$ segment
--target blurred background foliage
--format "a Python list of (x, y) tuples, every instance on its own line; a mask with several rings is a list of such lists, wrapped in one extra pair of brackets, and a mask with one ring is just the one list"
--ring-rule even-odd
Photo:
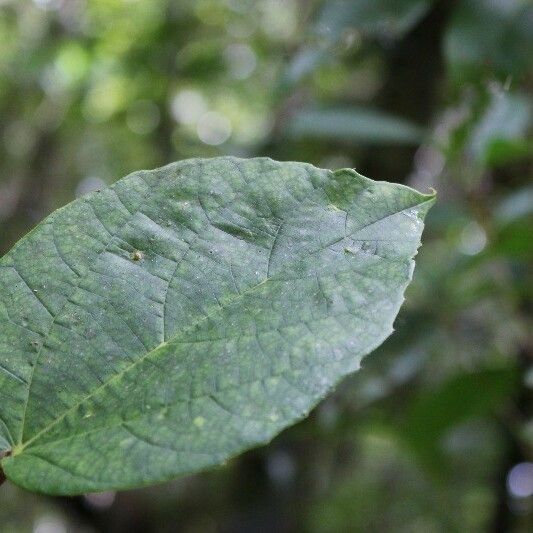
[(269, 446), (245, 454), (217, 470), (148, 489), (67, 499), (32, 496), (7, 483), (0, 488), (0, 531), (47, 533), (107, 531), (114, 532), (350, 532), (533, 531), (533, 376), (531, 349), (533, 158), (532, 124), (533, 50), (533, 5), (527, 0), (0, 0), (0, 249), (2, 253), (49, 212), (132, 171), (190, 157), (227, 154), (307, 161), (326, 168), (353, 167), (372, 178), (406, 183), (421, 190), (438, 189), (439, 198), (429, 217), (413, 283), (396, 324), (397, 333), (365, 362), (362, 371), (345, 382), (304, 421), (275, 439)]

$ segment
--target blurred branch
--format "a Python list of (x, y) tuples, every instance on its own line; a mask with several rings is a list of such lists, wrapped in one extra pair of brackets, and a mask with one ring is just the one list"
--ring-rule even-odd
[[(375, 106), (381, 110), (409, 120), (420, 126), (426, 126), (433, 118), (440, 86), (443, 82), (444, 64), (442, 49), (443, 36), (456, 3), (456, 0), (440, 0), (435, 3), (423, 19), (397, 44), (392, 47), (386, 59), (388, 72), (383, 86), (376, 99)], [(380, 146), (368, 150), (361, 166), (364, 173), (376, 179), (401, 180), (409, 174), (417, 147)]]
[(46, 192), (51, 190), (50, 177), (50, 169), (51, 155), (56, 145), (53, 134), (49, 132), (44, 132), (38, 141), (33, 157), (27, 164), (28, 174), (23, 180), (20, 188), (22, 192), (12, 213), (3, 223), (3, 237), (0, 243), (0, 255), (7, 251), (26, 231), (46, 214), (45, 202)]
[[(517, 521), (516, 514), (511, 510), (506, 482), (509, 471), (518, 463), (530, 460), (528, 456), (528, 450), (523, 449), (518, 428), (509, 424), (509, 417), (505, 417), (501, 422), (506, 452), (503, 458), (495, 479), (497, 501), (495, 507), (495, 512), (492, 521), (491, 531), (498, 533), (504, 531), (513, 531)], [(533, 418), (533, 391), (522, 382), (515, 401), (515, 411), (520, 418), (520, 424)], [(531, 354), (527, 346), (524, 346), (516, 358), (524, 376), (531, 363)]]

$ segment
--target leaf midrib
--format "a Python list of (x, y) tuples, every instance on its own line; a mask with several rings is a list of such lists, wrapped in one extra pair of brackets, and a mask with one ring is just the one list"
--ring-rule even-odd
[[(203, 393), (192, 397), (188, 400), (183, 399), (179, 399), (170, 404), (166, 404), (155, 410), (149, 413), (142, 413), (141, 415), (127, 419), (122, 419), (114, 423), (103, 425), (81, 433), (78, 433), (63, 437), (38, 445), (32, 447), (28, 447), (31, 441), (25, 442), (25, 449), (28, 448), (28, 454), (32, 450), (60, 442), (81, 437), (104, 430), (121, 426), (128, 423), (135, 422), (145, 417), (152, 416), (179, 403), (186, 403), (192, 400), (198, 400), (214, 396), (214, 393)], [(269, 379), (274, 379), (282, 377), (289, 371), (300, 371), (307, 367), (303, 366), (301, 367), (294, 367), (275, 374), (270, 375), (266, 377), (252, 379), (241, 383), (221, 388), (216, 392), (227, 392), (238, 388), (241, 386), (246, 386)], [(335, 361), (335, 363), (342, 363), (349, 358), (354, 356), (351, 354)], [(315, 364), (316, 367), (326, 366), (331, 364), (330, 360)], [(379, 339), (378, 346), (382, 339)]]

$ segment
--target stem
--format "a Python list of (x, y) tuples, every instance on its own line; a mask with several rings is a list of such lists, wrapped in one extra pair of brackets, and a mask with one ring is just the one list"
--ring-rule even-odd
[[(527, 461), (529, 449), (522, 449), (520, 438), (512, 428), (505, 424), (503, 430), (505, 438), (506, 452), (501, 464), (495, 480), (497, 489), (496, 490), (497, 501), (490, 531), (497, 533), (504, 531), (514, 531), (519, 525), (519, 517), (512, 510), (509, 504), (509, 496), (506, 487), (506, 478), (509, 471), (516, 464), (523, 461)], [(531, 408), (533, 396), (528, 388), (523, 384), (519, 390), (514, 403), (519, 415), (520, 426), (530, 419), (532, 414)], [(527, 347), (523, 347), (518, 354), (518, 366), (521, 371), (521, 375), (524, 375), (529, 365), (530, 355)]]

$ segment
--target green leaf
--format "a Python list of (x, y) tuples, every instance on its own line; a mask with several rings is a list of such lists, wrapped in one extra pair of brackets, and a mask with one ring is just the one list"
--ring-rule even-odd
[(511, 152), (511, 156), (520, 156), (523, 151), (525, 156), (533, 154), (527, 146), (523, 146), (522, 150), (514, 148), (511, 143), (521, 140), (525, 140), (533, 112), (533, 107), (527, 96), (520, 94), (513, 95), (506, 92), (493, 94), (488, 108), (483, 116), (473, 129), (469, 145), (469, 150), (479, 162), (490, 164), (499, 160), (505, 161), (505, 147)]
[(398, 117), (375, 110), (355, 107), (347, 108), (313, 109), (303, 110), (294, 117), (289, 124), (288, 135), (295, 138), (302, 138), (334, 139), (344, 142), (353, 142), (369, 144), (417, 144), (423, 141), (424, 135), (424, 130), (408, 121)]
[(465, 86), (465, 79), (479, 80), (482, 72), (489, 71), (494, 78), (494, 71), (501, 75), (519, 76), (528, 71), (533, 51), (533, 8), (530, 2), (519, 0), (509, 0), (505, 2), (495, 2), (491, 0), (462, 0), (453, 12), (444, 40), (444, 51), (451, 68), (451, 74), (461, 88)]
[(409, 31), (427, 14), (433, 2), (429, 0), (397, 0), (393, 3), (389, 0), (332, 0), (323, 3), (314, 25), (314, 32), (319, 41), (309, 46), (304, 47), (295, 54), (283, 76), (282, 87), (286, 90), (300, 81), (309, 74), (325, 63), (331, 62), (332, 56), (336, 54), (335, 48), (345, 40), (360, 35), (364, 38), (373, 38), (387, 43), (400, 38)]
[(356, 29), (367, 35), (375, 35), (387, 38), (399, 38), (413, 27), (427, 12), (433, 2), (429, 0), (401, 0), (394, 2), (387, 0), (335, 0), (326, 2), (318, 20), (318, 31), (326, 36), (332, 33), (337, 38), (343, 31)]
[(531, 237), (531, 229), (533, 221), (533, 186), (527, 186), (507, 196), (495, 209), (495, 233), (491, 246), (492, 253), (504, 257), (508, 260), (518, 260), (524, 262), (524, 268), (516, 271), (515, 276), (524, 278), (524, 293), (530, 286), (526, 264), (528, 264), (533, 253), (533, 243)]
[(438, 387), (433, 386), (431, 390), (419, 394), (406, 413), (406, 418), (401, 428), (401, 435), (420, 460), (433, 471), (437, 472), (447, 466), (441, 445), (443, 437), (454, 427), (470, 419), (487, 415), (501, 404), (516, 387), (518, 377), (516, 369), (511, 367), (503, 367), (462, 374), (454, 376)]
[(435, 199), (401, 185), (372, 181), (348, 169), (332, 172), (301, 163), (279, 163), (266, 158), (244, 160), (227, 158), (185, 160), (153, 171), (136, 172), (105, 189), (78, 200), (52, 214), (0, 260), (0, 446), (11, 452), (0, 464), (11, 481), (31, 490), (55, 494), (69, 494), (146, 485), (216, 465), (244, 450), (265, 443), (284, 428), (302, 418), (344, 376), (358, 369), (361, 359), (389, 335), (415, 264), (412, 259), (419, 245), (424, 216)]

